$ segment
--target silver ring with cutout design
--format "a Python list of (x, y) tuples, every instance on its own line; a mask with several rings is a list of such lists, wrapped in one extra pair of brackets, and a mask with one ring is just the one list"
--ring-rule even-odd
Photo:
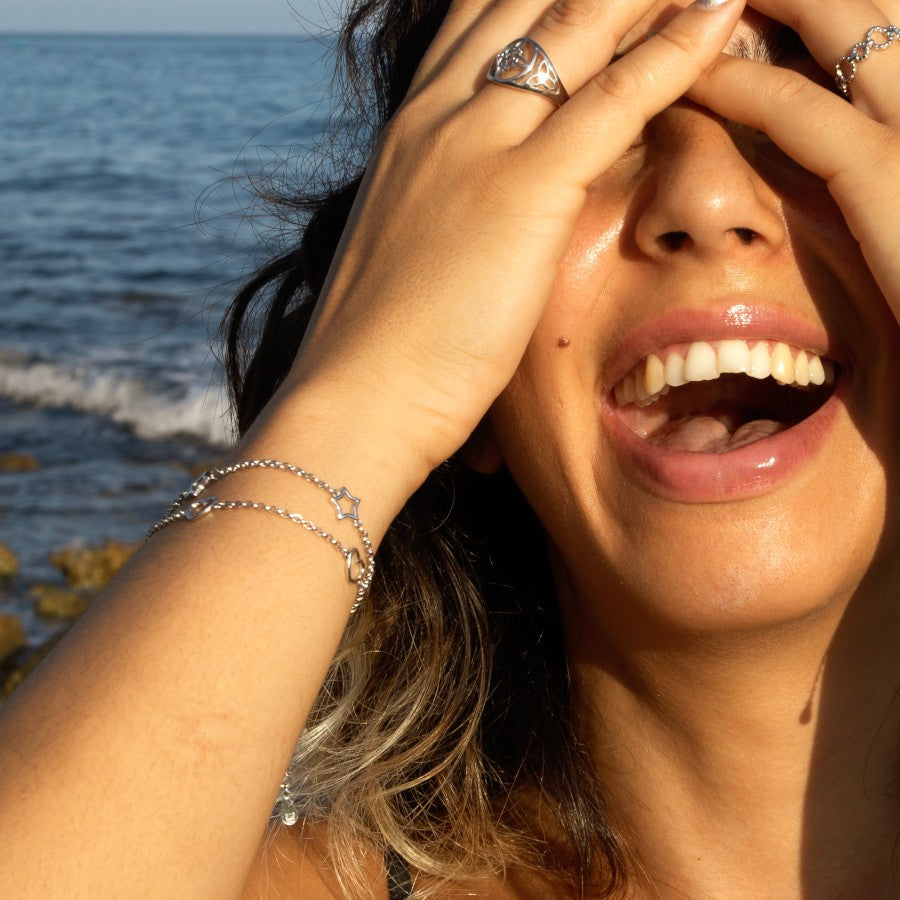
[(534, 41), (527, 37), (521, 37), (511, 42), (498, 53), (487, 74), (488, 81), (541, 95), (550, 100), (558, 107), (568, 100), (569, 96), (560, 79), (555, 67), (544, 50)]

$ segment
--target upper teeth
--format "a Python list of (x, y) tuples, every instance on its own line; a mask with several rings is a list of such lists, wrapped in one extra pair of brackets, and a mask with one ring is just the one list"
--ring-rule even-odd
[(671, 389), (691, 382), (713, 380), (726, 373), (743, 373), (758, 379), (772, 377), (781, 384), (800, 386), (830, 384), (834, 381), (834, 365), (830, 360), (780, 342), (748, 341), (728, 339), (715, 342), (699, 341), (687, 345), (686, 349), (670, 348), (652, 353), (634, 367), (614, 388), (616, 400), (620, 405), (631, 403), (641, 406), (650, 405)]

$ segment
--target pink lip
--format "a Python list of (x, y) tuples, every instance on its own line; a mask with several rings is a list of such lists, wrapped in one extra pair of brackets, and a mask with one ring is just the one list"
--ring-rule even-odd
[(752, 496), (775, 488), (814, 460), (831, 431), (848, 394), (849, 376), (844, 370), (830, 399), (813, 415), (781, 433), (726, 453), (708, 453), (665, 450), (638, 437), (617, 415), (608, 399), (611, 388), (637, 361), (659, 347), (678, 342), (721, 338), (775, 339), (834, 358), (825, 330), (775, 310), (738, 305), (721, 312), (701, 310), (677, 310), (645, 324), (624, 339), (607, 367), (606, 385), (601, 404), (601, 420), (613, 449), (629, 474), (642, 486), (668, 499), (694, 503), (727, 501)]

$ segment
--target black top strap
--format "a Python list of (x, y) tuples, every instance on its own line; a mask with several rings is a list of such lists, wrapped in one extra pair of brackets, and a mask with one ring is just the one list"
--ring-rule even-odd
[(385, 865), (387, 872), (387, 883), (389, 895), (389, 900), (408, 900), (412, 893), (412, 881), (408, 866), (403, 858), (390, 848), (385, 852)]

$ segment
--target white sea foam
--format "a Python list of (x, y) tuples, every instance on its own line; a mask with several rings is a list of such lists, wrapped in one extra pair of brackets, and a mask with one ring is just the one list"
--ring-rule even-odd
[(188, 435), (216, 447), (227, 446), (231, 440), (223, 390), (213, 385), (170, 386), (158, 390), (145, 379), (113, 370), (105, 371), (93, 365), (67, 365), (0, 354), (0, 395), (22, 403), (46, 407), (69, 407), (107, 417), (132, 429), (137, 436), (149, 440), (158, 440), (177, 435)]

